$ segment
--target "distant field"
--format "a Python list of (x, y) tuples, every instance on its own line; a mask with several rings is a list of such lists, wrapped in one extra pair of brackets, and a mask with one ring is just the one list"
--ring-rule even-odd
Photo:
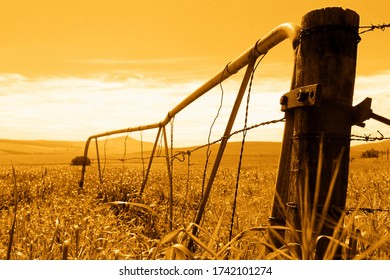
[[(11, 163), (15, 165), (46, 165), (69, 164), (74, 157), (84, 154), (84, 150), (85, 142), (79, 141), (58, 141), (36, 140), (0, 140), (0, 165), (10, 165)], [(142, 159), (141, 150), (141, 142), (131, 138), (120, 137), (107, 140), (99, 140), (99, 147), (100, 158), (105, 159), (106, 163), (121, 163), (121, 159), (126, 158), (128, 163), (134, 162), (138, 162)], [(244, 155), (248, 167), (267, 167), (272, 168), (276, 167), (280, 152), (281, 144), (277, 142), (248, 142), (245, 144)], [(373, 143), (364, 143), (360, 145), (351, 146), (351, 158), (359, 157), (361, 153), (367, 150), (372, 149), (383, 151), (390, 149), (390, 141), (384, 141)], [(221, 165), (229, 166), (237, 164), (241, 146), (240, 142), (233, 142), (228, 144), (224, 154), (224, 160)], [(204, 161), (207, 148), (203, 148), (194, 152), (191, 156), (191, 164), (199, 164)], [(142, 143), (144, 153), (143, 158), (149, 157), (154, 143), (146, 142)], [(91, 141), (88, 156), (92, 159), (96, 159), (96, 153), (95, 142)], [(219, 144), (211, 146), (211, 158), (215, 157)], [(186, 151), (195, 149), (196, 147), (174, 149), (174, 153), (181, 151)], [(159, 148), (156, 154), (164, 153)]]
[[(18, 165), (22, 164), (27, 165), (48, 165), (69, 164), (73, 158), (84, 154), (85, 142), (79, 141), (58, 141), (36, 140), (0, 140), (0, 165), (9, 165), (11, 164)], [(111, 156), (123, 154), (124, 148), (124, 137), (110, 139), (106, 144), (104, 140), (99, 141), (100, 152), (102, 157), (104, 154), (104, 149)], [(126, 149), (129, 154), (140, 151), (140, 142), (130, 138), (126, 139)], [(89, 151), (89, 157), (93, 158), (96, 157), (95, 146), (95, 142), (92, 140)], [(144, 143), (143, 145), (145, 150), (151, 150), (153, 145), (150, 143)]]

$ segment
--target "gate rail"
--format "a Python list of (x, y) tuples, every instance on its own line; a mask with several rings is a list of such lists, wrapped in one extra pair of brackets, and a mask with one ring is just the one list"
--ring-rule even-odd
[[(110, 135), (134, 132), (159, 128), (158, 129), (156, 140), (149, 163), (148, 172), (151, 165), (153, 157), (161, 131), (163, 132), (165, 140), (166, 142), (166, 137), (165, 126), (182, 110), (203, 95), (226, 79), (235, 74), (241, 69), (246, 66), (252, 61), (253, 62), (261, 55), (266, 53), (275, 46), (286, 39), (291, 39), (294, 50), (297, 45), (300, 32), (300, 26), (290, 23), (284, 23), (274, 29), (264, 37), (260, 39), (251, 47), (234, 60), (226, 65), (226, 67), (192, 93), (169, 112), (163, 120), (157, 123), (109, 131), (91, 136), (86, 141), (84, 152), (84, 158), (87, 159), (90, 142), (95, 138), (97, 153), (98, 151), (97, 138), (106, 137)], [(79, 186), (83, 188), (86, 168), (86, 161), (84, 161), (82, 168)], [(226, 126), (231, 126), (233, 123), (235, 118), (231, 118)], [(99, 173), (101, 179), (99, 157), (98, 155)], [(146, 180), (143, 185), (144, 188)]]

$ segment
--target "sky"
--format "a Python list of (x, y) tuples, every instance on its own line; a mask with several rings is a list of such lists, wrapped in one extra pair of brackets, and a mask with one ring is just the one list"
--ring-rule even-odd
[[(258, 40), (280, 24), (287, 22), (299, 24), (304, 14), (315, 9), (335, 6), (352, 9), (360, 15), (360, 25), (390, 23), (390, 4), (389, 0), (367, 1), (361, 0), (329, 1), (321, 0), (293, 1), (281, 0), (269, 1), (241, 0), (187, 0), (81, 0), (0, 0), (0, 139), (86, 140), (90, 135), (113, 130), (159, 122), (164, 119), (169, 111)], [(180, 146), (204, 144), (223, 97), (223, 105), (213, 129), (212, 138), (216, 139), (222, 136), (242, 75), (241, 71), (235, 78), (225, 81), (178, 114), (172, 126), (175, 144)], [(253, 80), (248, 116), (248, 126), (283, 117), (279, 103), (280, 96), (289, 91), (292, 76), (293, 58), (291, 43), (287, 39), (268, 53), (258, 68)], [(373, 98), (373, 111), (389, 118), (390, 76), (390, 30), (364, 33), (358, 47), (357, 73), (355, 89), (354, 105), (367, 97)], [(283, 123), (251, 130), (247, 136), (247, 140), (266, 141), (281, 141)], [(389, 138), (390, 130), (388, 126), (369, 119), (365, 128), (353, 128), (353, 133), (379, 136), (378, 130)], [(245, 99), (233, 130), (244, 127)], [(157, 131), (147, 131), (143, 136), (145, 140), (153, 141)], [(140, 133), (135, 132), (128, 135), (137, 139), (141, 137)]]

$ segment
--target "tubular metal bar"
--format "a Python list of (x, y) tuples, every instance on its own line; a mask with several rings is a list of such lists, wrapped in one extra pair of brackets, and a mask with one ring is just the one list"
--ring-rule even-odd
[(385, 124), (390, 125), (390, 119), (385, 118), (385, 117), (378, 115), (372, 112), (370, 116), (372, 118), (376, 120)]
[(141, 189), (139, 193), (139, 196), (142, 196), (143, 192), (147, 182), (149, 174), (151, 167), (155, 152), (157, 147), (161, 132), (162, 128), (161, 126), (158, 131), (154, 145), (152, 150), (151, 157), (149, 161), (147, 170), (144, 178), (143, 183), (141, 187)]
[[(88, 152), (89, 143), (92, 139), (110, 135), (136, 131), (146, 130), (161, 127), (167, 125), (173, 117), (186, 107), (210, 90), (234, 74), (247, 65), (251, 59), (256, 59), (261, 55), (267, 53), (272, 48), (284, 40), (289, 38), (291, 40), (294, 50), (298, 42), (298, 38), (301, 31), (300, 26), (290, 23), (285, 23), (278, 26), (264, 37), (260, 39), (250, 48), (233, 61), (228, 64), (225, 68), (196, 90), (170, 111), (168, 113), (164, 120), (159, 123), (130, 128), (111, 131), (95, 135), (89, 137), (86, 143), (84, 155), (86, 159)], [(85, 163), (82, 168), (82, 173), (79, 185), (81, 187), (83, 186), (85, 170)]]
[[(103, 182), (101, 170), (100, 157), (99, 152), (98, 141), (96, 137), (95, 140), (96, 151), (98, 164), (99, 178), (101, 185)], [(86, 157), (84, 157), (84, 160), (86, 160)]]
[(171, 232), (173, 229), (173, 223), (172, 225), (173, 219), (173, 188), (172, 173), (170, 159), (168, 149), (168, 144), (166, 130), (165, 125), (163, 128), (162, 126), (164, 141), (165, 148), (166, 160), (168, 175), (170, 189), (169, 190), (170, 193), (169, 198), (169, 225)]

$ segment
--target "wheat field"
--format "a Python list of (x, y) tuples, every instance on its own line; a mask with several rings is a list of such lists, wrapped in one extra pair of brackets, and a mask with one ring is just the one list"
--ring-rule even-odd
[[(107, 164), (103, 169), (103, 182), (100, 182), (96, 165), (87, 167), (84, 189), (78, 187), (80, 167), (66, 165), (0, 166), (0, 259), (35, 260), (71, 259), (76, 260), (98, 260), (121, 259), (136, 260), (159, 259), (300, 259), (288, 248), (267, 250), (267, 227), (274, 194), (277, 161), (269, 159), (262, 166), (253, 164), (257, 161), (248, 157), (241, 170), (234, 223), (231, 229), (233, 199), (237, 175), (236, 161), (222, 164), (215, 181), (197, 237), (192, 235), (193, 222), (201, 197), (205, 167), (195, 159), (190, 164), (186, 161), (173, 164), (173, 197), (172, 220), (169, 208), (170, 201), (168, 176), (163, 164), (157, 163), (152, 169), (142, 197), (138, 196), (145, 171), (141, 164)], [(340, 223), (341, 234), (333, 237), (343, 248), (344, 258), (367, 259), (390, 259), (390, 239), (388, 235), (390, 224), (389, 214), (390, 182), (390, 161), (383, 159), (358, 159), (351, 161), (347, 205), (350, 210)], [(195, 244), (195, 249), (191, 251), (186, 248), (190, 238)], [(307, 258), (316, 251), (314, 247), (309, 250)]]

